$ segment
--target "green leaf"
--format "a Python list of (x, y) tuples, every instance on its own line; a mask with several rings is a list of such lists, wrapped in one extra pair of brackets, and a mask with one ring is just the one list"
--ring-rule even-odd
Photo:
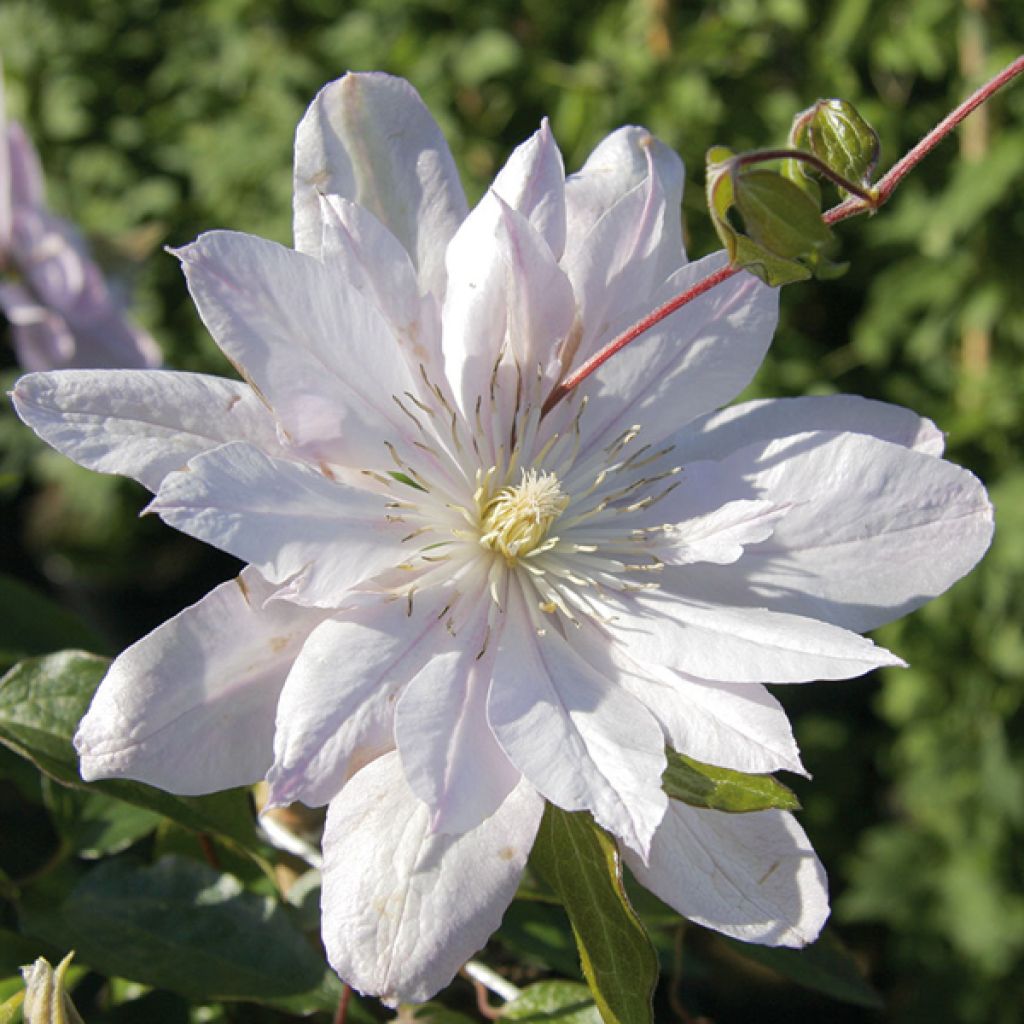
[(535, 1022), (550, 1022), (560, 1024), (601, 1024), (601, 1016), (587, 987), (578, 983), (565, 981), (546, 981), (534, 984), (524, 989), (520, 995), (503, 1008), (501, 1019)]
[(815, 943), (800, 949), (760, 946), (722, 937), (731, 949), (745, 958), (767, 967), (802, 986), (825, 994), (837, 1000), (875, 1010), (884, 1009), (884, 1002), (881, 996), (864, 978), (856, 961), (831, 930), (826, 929)]
[(89, 628), (53, 600), (7, 574), (0, 574), (0, 664), (5, 668), (22, 658), (41, 654), (62, 648), (78, 647), (94, 650), (103, 650), (106, 646)]
[(539, 964), (569, 978), (581, 978), (578, 955), (562, 907), (529, 900), (516, 899), (505, 913), (500, 930), (495, 937), (528, 964)]
[(755, 775), (704, 764), (671, 750), (666, 750), (668, 763), (662, 779), (662, 785), (667, 795), (692, 806), (729, 812), (740, 813), (771, 809), (800, 810), (799, 800), (790, 789), (770, 775)]
[(163, 821), (163, 817), (155, 812), (127, 803), (99, 792), (75, 790), (43, 776), (44, 802), (58, 831), (76, 855), (90, 860), (120, 852), (151, 832)]
[(0, 1024), (12, 1024), (23, 1002), (25, 993), (22, 991), (16, 993), (0, 1005)]
[(839, 99), (823, 99), (816, 102), (806, 128), (807, 148), (831, 168), (850, 182), (868, 186), (880, 156), (880, 141), (877, 133), (850, 102)]
[(86, 784), (79, 775), (77, 758), (71, 740), (110, 662), (106, 659), (80, 651), (67, 651), (20, 662), (0, 680), (0, 742), (35, 764), (44, 773), (64, 785), (85, 788), (155, 812), (195, 830), (223, 835), (253, 853), (263, 849), (256, 832), (247, 790), (240, 789), (194, 798), (177, 797), (137, 782), (115, 780)]
[(585, 812), (569, 813), (547, 804), (530, 862), (556, 893), (569, 915), (586, 979), (605, 1024), (652, 1024), (651, 1000), (659, 971), (657, 956), (643, 926), (629, 902), (623, 886), (621, 860), (615, 843)]
[[(743, 168), (737, 156), (724, 147), (713, 147), (707, 154), (707, 199), (713, 225), (729, 254), (732, 265), (744, 268), (773, 287), (810, 278), (834, 276), (844, 268), (832, 262), (827, 258), (837, 244), (831, 231), (822, 221), (817, 203), (806, 191), (775, 171)], [(743, 232), (731, 222), (730, 214), (734, 209), (743, 218)]]
[(28, 894), (22, 908), (22, 925), (27, 932), (77, 951), (78, 960), (98, 971), (177, 992), (190, 998), (262, 1000), (300, 995), (321, 985), (325, 966), (304, 935), (294, 927), (286, 911), (272, 899), (245, 892), (238, 880), (187, 858), (165, 857), (152, 866), (140, 866), (123, 858), (107, 860), (85, 875), (61, 903), (44, 903)]

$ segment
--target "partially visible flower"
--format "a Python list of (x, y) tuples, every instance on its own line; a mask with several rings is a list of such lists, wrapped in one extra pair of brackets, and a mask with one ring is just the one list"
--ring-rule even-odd
[(90, 258), (86, 244), (73, 225), (49, 212), (44, 205), (42, 174), (38, 156), (20, 123), (6, 121), (0, 92), (0, 271), (14, 276), (0, 280), (0, 308), (10, 322), (17, 362), (27, 371), (75, 367), (157, 367), (161, 361), (160, 349), (149, 334), (129, 321), (97, 265)]
[(684, 173), (677, 157), (640, 127), (615, 131), (568, 180), (547, 124), (515, 151), (483, 200), (469, 213), (447, 144), (409, 85), (384, 75), (349, 75), (320, 92), (297, 130), (294, 251), (244, 234), (211, 232), (178, 252), (201, 317), (246, 382), (167, 372), (71, 372), (26, 376), (13, 394), (19, 413), (48, 441), (89, 468), (134, 476), (157, 494), (150, 508), (166, 521), (251, 563), (243, 573), (132, 646), (114, 662), (76, 736), (84, 777), (129, 776), (181, 794), (201, 793), (269, 778), (272, 801), (329, 805), (324, 843), (323, 934), (332, 965), (360, 990), (417, 1002), (437, 991), (496, 928), (517, 884), (547, 800), (567, 810), (585, 810), (614, 835), (637, 878), (687, 917), (747, 941), (798, 946), (815, 938), (828, 912), (824, 873), (796, 819), (782, 811), (727, 815), (668, 800), (661, 788), (665, 744), (701, 761), (749, 772), (804, 771), (785, 713), (763, 684), (849, 678), (900, 659), (857, 635), (923, 604), (971, 568), (990, 542), (992, 510), (977, 479), (942, 459), (939, 430), (905, 409), (849, 397), (752, 402), (718, 411), (747, 385), (763, 358), (776, 323), (777, 293), (743, 273), (699, 297), (608, 361), (545, 417), (540, 410), (555, 384), (627, 325), (724, 264), (722, 254), (686, 264), (678, 219)]
[(26, 987), (23, 1009), (25, 1024), (84, 1024), (65, 987), (65, 975), (74, 956), (73, 950), (54, 969), (45, 958), (40, 957), (33, 964), (20, 968)]

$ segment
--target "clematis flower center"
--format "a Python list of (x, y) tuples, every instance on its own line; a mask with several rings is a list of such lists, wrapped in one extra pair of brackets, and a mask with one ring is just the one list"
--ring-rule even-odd
[(475, 497), (480, 517), (480, 544), (503, 555), (509, 565), (533, 552), (545, 550), (554, 545), (556, 538), (547, 538), (549, 528), (568, 506), (571, 498), (563, 493), (558, 478), (553, 472), (524, 470), (519, 484), (503, 487), (490, 496), (485, 482), (478, 490)]

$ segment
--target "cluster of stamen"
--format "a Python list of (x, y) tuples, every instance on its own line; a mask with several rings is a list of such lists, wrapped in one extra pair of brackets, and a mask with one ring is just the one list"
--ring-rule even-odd
[[(570, 498), (562, 492), (557, 476), (550, 471), (522, 470), (522, 478), (518, 485), (501, 487), (493, 496), (489, 496), (486, 482), (479, 486), (474, 497), (480, 516), (480, 544), (503, 555), (508, 565), (514, 565), (519, 558), (549, 550), (557, 543), (557, 537), (548, 537), (549, 528), (570, 504)], [(493, 475), (492, 469), (485, 477)]]

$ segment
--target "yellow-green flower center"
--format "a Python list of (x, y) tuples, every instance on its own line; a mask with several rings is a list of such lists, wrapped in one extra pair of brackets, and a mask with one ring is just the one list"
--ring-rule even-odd
[(478, 491), (477, 500), (480, 516), (480, 544), (503, 555), (510, 564), (536, 550), (545, 543), (550, 526), (565, 510), (571, 500), (562, 491), (556, 474), (531, 470), (523, 470), (522, 479), (518, 485), (503, 487), (491, 496)]

